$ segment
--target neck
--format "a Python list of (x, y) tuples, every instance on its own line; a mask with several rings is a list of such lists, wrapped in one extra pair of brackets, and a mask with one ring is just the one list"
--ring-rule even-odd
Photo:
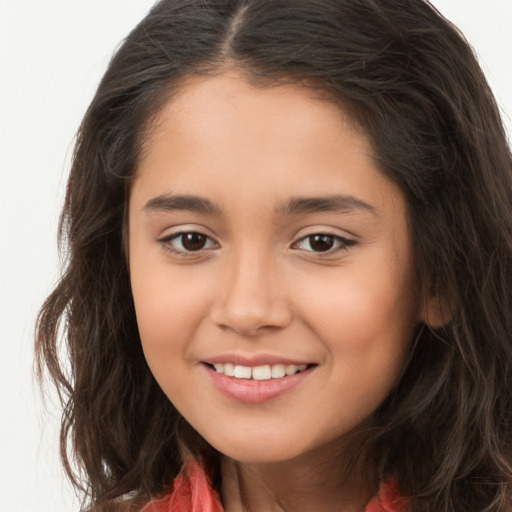
[(363, 470), (362, 464), (346, 464), (351, 459), (333, 451), (332, 446), (327, 458), (324, 453), (307, 454), (292, 460), (267, 463), (238, 462), (226, 457), (222, 465), (222, 495), (226, 512), (316, 512), (320, 510), (324, 512), (362, 512), (365, 506), (376, 493), (378, 486), (374, 479)]

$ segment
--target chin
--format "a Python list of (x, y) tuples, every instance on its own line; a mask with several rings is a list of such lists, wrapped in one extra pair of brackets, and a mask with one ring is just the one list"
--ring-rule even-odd
[(269, 440), (267, 436), (263, 436), (256, 438), (253, 436), (241, 436), (241, 438), (232, 437), (228, 439), (205, 439), (217, 451), (233, 460), (246, 463), (277, 463), (292, 459), (307, 451), (307, 448), (302, 449), (295, 443), (281, 439)]

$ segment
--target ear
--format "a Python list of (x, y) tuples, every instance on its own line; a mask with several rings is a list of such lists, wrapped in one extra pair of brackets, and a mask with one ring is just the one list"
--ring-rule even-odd
[(442, 292), (431, 284), (429, 284), (424, 291), (420, 314), (420, 321), (434, 329), (442, 328), (452, 320), (455, 310), (455, 300), (447, 297), (445, 293)]

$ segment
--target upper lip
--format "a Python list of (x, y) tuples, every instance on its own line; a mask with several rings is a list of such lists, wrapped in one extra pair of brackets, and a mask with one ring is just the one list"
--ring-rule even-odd
[(288, 365), (295, 365), (299, 366), (304, 364), (308, 365), (313, 363), (311, 361), (294, 359), (288, 357), (270, 354), (245, 355), (243, 354), (224, 354), (206, 358), (203, 362), (213, 364), (230, 363), (235, 365), (252, 367), (270, 365), (270, 366), (279, 364)]

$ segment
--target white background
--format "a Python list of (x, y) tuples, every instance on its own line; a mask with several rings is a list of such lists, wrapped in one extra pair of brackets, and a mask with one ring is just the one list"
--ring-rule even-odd
[[(57, 278), (59, 261), (56, 245), (56, 227), (64, 190), (74, 134), (112, 53), (120, 41), (153, 4), (152, 0), (0, 0), (0, 512), (78, 512), (78, 503), (62, 474), (57, 457), (59, 409), (50, 402), (44, 410), (32, 373), (32, 349), (33, 327), (37, 310)], [(475, 48), (503, 111), (508, 131), (512, 137), (512, 0), (433, 0), (434, 5), (449, 19), (456, 23)]]

